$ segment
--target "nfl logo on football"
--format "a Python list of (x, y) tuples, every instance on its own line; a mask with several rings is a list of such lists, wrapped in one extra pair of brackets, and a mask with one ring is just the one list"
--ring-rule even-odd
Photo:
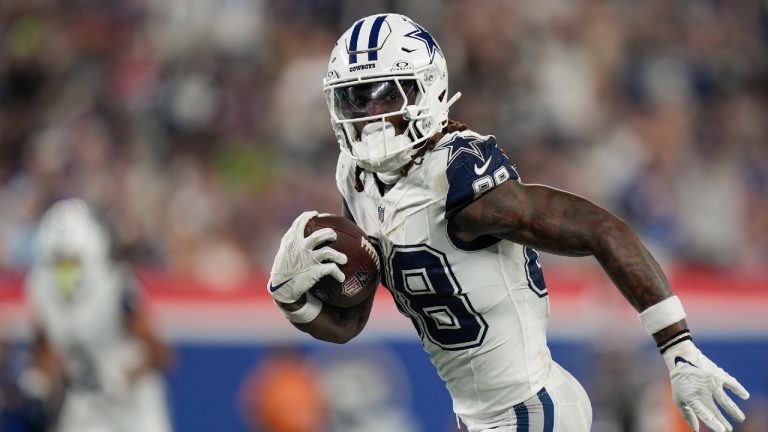
[(368, 275), (363, 269), (358, 269), (353, 275), (353, 277), (349, 278), (344, 282), (343, 287), (343, 293), (348, 296), (352, 296), (358, 293), (368, 281)]
[(360, 283), (357, 279), (353, 277), (346, 280), (343, 285), (343, 293), (350, 297), (354, 295), (362, 289), (362, 285)]

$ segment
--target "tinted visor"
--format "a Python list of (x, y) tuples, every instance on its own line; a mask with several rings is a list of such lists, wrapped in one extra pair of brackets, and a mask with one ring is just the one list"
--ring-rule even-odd
[(371, 82), (336, 88), (333, 91), (335, 110), (338, 117), (343, 120), (380, 115), (402, 110), (409, 103), (414, 103), (417, 90), (417, 84), (415, 80), (399, 80), (400, 88), (395, 80), (387, 81)]

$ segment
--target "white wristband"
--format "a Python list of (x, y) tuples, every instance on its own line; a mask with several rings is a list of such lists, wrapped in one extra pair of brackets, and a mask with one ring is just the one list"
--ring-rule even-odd
[(306, 294), (306, 302), (302, 307), (295, 311), (288, 311), (284, 309), (276, 302), (275, 303), (289, 321), (302, 324), (311, 322), (320, 314), (323, 303), (315, 296), (308, 292)]
[(642, 311), (639, 315), (641, 323), (647, 333), (652, 335), (665, 328), (686, 318), (686, 315), (681, 302), (677, 296), (672, 296), (653, 305)]

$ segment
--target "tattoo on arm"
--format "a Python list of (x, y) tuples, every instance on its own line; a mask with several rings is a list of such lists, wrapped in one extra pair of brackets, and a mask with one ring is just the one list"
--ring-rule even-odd
[(603, 268), (625, 297), (638, 312), (672, 295), (669, 283), (659, 265), (628, 225), (604, 209), (579, 196), (541, 185), (528, 185), (508, 181), (475, 201), (456, 215), (453, 222), (459, 231), (472, 236), (487, 234), (493, 235), (558, 255), (575, 256), (594, 255)]

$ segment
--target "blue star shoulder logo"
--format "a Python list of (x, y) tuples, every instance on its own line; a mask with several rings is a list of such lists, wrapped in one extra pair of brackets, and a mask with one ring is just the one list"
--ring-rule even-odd
[(435, 52), (439, 52), (441, 56), (445, 57), (441, 49), (430, 33), (428, 32), (422, 27), (414, 22), (410, 22), (417, 29), (404, 36), (419, 40), (425, 44), (429, 54), (430, 58), (430, 63), (434, 60), (434, 56)]
[(473, 156), (479, 159), (482, 163), (486, 162), (482, 152), (477, 146), (484, 141), (479, 139), (469, 139), (460, 135), (456, 135), (449, 140), (438, 145), (434, 149), (435, 152), (441, 150), (448, 149), (447, 165), (450, 166), (462, 152)]

